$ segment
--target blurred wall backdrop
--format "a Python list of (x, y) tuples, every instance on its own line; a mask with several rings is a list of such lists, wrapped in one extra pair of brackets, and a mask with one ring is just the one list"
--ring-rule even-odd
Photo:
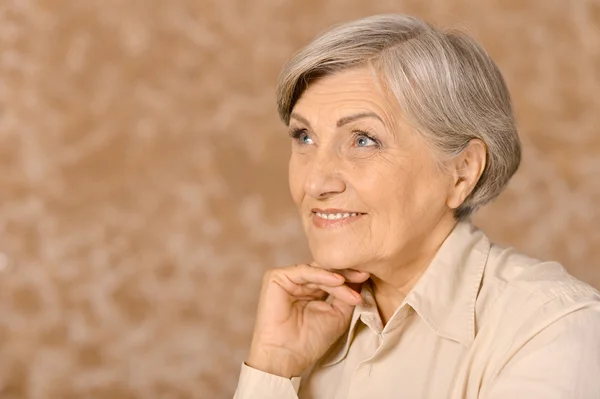
[(409, 12), (441, 25), (467, 28), (482, 41), (502, 69), (513, 93), (525, 152), (522, 167), (503, 196), (477, 216), (476, 221), (498, 242), (516, 246), (537, 257), (561, 260), (574, 275), (600, 287), (600, 0), (379, 0), (375, 1), (207, 0), (1, 0), (0, 15), (0, 398), (229, 398), (234, 391), (240, 364), (247, 353), (262, 270), (311, 259), (287, 191), (288, 138), (274, 111), (274, 84), (280, 67), (293, 51), (331, 24), (376, 13)]

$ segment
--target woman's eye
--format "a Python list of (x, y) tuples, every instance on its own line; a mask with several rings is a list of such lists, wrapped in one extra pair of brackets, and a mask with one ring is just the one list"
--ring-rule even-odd
[(292, 139), (296, 142), (301, 145), (306, 145), (311, 144), (314, 142), (313, 141), (306, 131), (305, 129), (292, 129), (289, 134)]
[(301, 133), (298, 138), (301, 144), (312, 144), (312, 139), (305, 133)]
[(364, 135), (359, 135), (355, 140), (355, 145), (358, 147), (367, 147), (377, 145), (377, 142), (373, 139), (369, 137)]

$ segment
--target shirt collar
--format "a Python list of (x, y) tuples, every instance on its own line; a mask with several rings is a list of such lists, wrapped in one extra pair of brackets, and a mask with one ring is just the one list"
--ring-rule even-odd
[(456, 341), (467, 347), (471, 345), (475, 337), (475, 307), (490, 249), (490, 242), (483, 232), (469, 222), (460, 222), (443, 244), (425, 273), (406, 297), (405, 302), (412, 306), (420, 316), (436, 334)]
[[(459, 222), (441, 246), (433, 260), (423, 275), (415, 285), (386, 326), (384, 331), (393, 330), (406, 316), (400, 315), (402, 309), (407, 305), (413, 308), (419, 316), (436, 335), (459, 342), (466, 347), (471, 345), (475, 337), (475, 306), (490, 248), (490, 242), (483, 232), (469, 222)], [(335, 364), (345, 358), (354, 335), (359, 320), (369, 318), (371, 323), (381, 323), (370, 284), (364, 284), (361, 293), (366, 303), (357, 306), (354, 310), (348, 331), (322, 360), (321, 367)]]

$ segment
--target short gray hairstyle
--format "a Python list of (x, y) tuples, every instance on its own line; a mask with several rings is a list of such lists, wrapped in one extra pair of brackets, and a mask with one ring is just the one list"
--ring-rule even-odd
[(290, 58), (280, 74), (277, 85), (277, 101), (279, 116), (288, 126), (293, 107), (310, 83), (320, 78), (348, 68), (369, 66), (376, 75), (385, 89), (395, 97), (404, 111), (407, 122), (415, 128), (438, 154), (452, 157), (461, 153), (473, 138), (485, 142), (487, 152), (485, 169), (472, 192), (454, 212), (454, 216), (458, 221), (467, 218), (480, 206), (492, 200), (499, 195), (518, 168), (521, 157), (521, 146), (516, 127), (510, 96), (505, 82), (498, 68), (481, 46), (466, 34), (453, 30), (443, 31), (414, 17), (397, 14), (373, 16), (335, 26), (321, 34)]

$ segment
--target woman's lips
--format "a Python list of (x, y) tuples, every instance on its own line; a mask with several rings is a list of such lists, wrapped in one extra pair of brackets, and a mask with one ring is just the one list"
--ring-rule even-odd
[(339, 227), (351, 223), (355, 221), (365, 214), (364, 213), (333, 209), (324, 210), (316, 209), (312, 209), (312, 219), (314, 227), (323, 228)]

